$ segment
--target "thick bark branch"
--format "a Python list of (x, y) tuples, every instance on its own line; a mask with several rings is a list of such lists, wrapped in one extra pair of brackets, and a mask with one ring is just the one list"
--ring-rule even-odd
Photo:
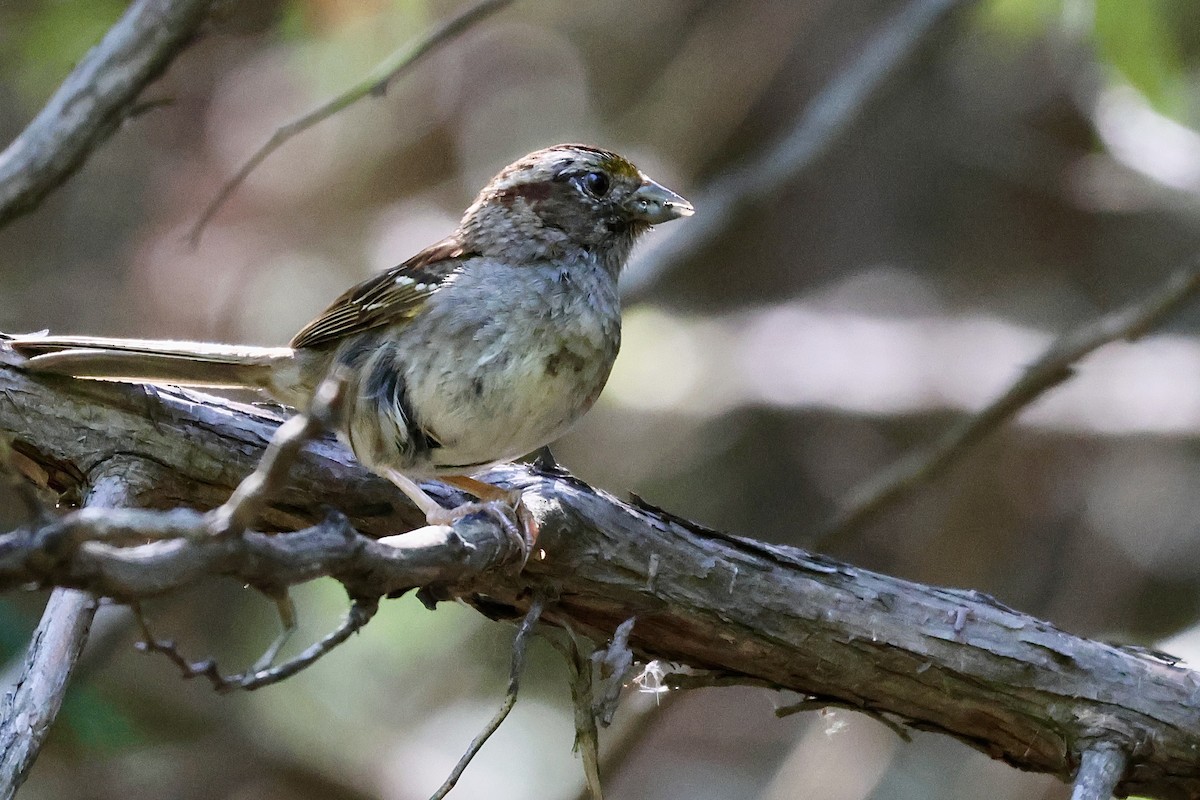
[[(84, 509), (55, 526), (0, 536), (0, 582), (9, 588), (29, 579), (129, 598), (165, 591), (212, 574), (229, 574), (262, 586), (281, 586), (329, 573), (358, 593), (373, 594), (431, 585), (424, 597), (461, 597), (490, 615), (514, 618), (526, 612), (533, 592), (552, 598), (543, 617), (601, 639), (636, 616), (629, 644), (642, 658), (657, 657), (715, 671), (734, 680), (786, 688), (954, 736), (1016, 766), (1072, 779), (1084, 754), (1103, 742), (1129, 754), (1119, 791), (1168, 798), (1200, 798), (1200, 675), (1150, 656), (1073, 636), (973, 592), (930, 587), (880, 575), (796, 549), (776, 547), (711, 531), (651, 508), (632, 508), (565, 475), (510, 465), (489, 476), (526, 487), (527, 504), (539, 519), (544, 558), (533, 558), (519, 575), (506, 568), (505, 537), (487, 519), (471, 518), (453, 529), (430, 528), (422, 535), (373, 541), (420, 523), (420, 516), (392, 487), (360, 470), (336, 443), (310, 444), (260, 525), (306, 529), (290, 535), (196, 536), (203, 515), (184, 510), (150, 516)], [(79, 481), (118, 452), (156, 459), (166, 476), (143, 500), (156, 507), (217, 506), (255, 465), (280, 418), (273, 413), (184, 392), (35, 378), (1, 362), (12, 356), (0, 349), (0, 430), (15, 432), (17, 449), (39, 467), (33, 476), (59, 488)], [(350, 522), (324, 521), (331, 506), (344, 511)], [(158, 541), (137, 545), (127, 539), (156, 530)]]

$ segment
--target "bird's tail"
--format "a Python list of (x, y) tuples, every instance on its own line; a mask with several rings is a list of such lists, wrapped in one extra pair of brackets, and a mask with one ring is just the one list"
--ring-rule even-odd
[(2, 337), (17, 353), (26, 357), (23, 367), (31, 371), (77, 377), (127, 382), (161, 383), (189, 386), (261, 389), (277, 393), (281, 382), (294, 383), (296, 378), (281, 373), (294, 372), (294, 350), (286, 348), (245, 347), (181, 341), (35, 335)]

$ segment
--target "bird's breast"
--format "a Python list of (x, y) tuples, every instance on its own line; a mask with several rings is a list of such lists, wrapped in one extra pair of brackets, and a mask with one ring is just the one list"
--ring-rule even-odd
[(429, 470), (448, 474), (518, 457), (558, 438), (593, 405), (607, 379), (620, 344), (620, 309), (615, 278), (598, 266), (586, 263), (582, 265), (510, 266), (485, 263), (486, 269), (464, 271), (444, 296), (431, 298), (429, 312), (411, 329), (412, 341), (397, 349), (410, 403), (419, 424), (439, 445), (429, 451)]

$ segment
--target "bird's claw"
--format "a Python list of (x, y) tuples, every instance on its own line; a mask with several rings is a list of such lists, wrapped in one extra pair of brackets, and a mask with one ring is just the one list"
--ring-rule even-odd
[(436, 510), (427, 514), (427, 522), (431, 525), (446, 525), (450, 526), (468, 516), (478, 513), (487, 514), (497, 521), (505, 533), (516, 546), (520, 554), (520, 566), (524, 567), (533, 551), (538, 535), (538, 525), (531, 512), (521, 501), (519, 492), (514, 492), (515, 497), (507, 502), (501, 500), (475, 501), (463, 503), (453, 508)]

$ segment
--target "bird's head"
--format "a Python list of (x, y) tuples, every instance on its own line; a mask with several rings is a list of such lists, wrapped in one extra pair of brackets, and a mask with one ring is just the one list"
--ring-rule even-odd
[(465, 246), (480, 254), (531, 259), (558, 258), (572, 250), (589, 251), (619, 270), (636, 238), (651, 226), (693, 214), (693, 207), (683, 198), (645, 175), (627, 159), (608, 151), (577, 144), (563, 144), (532, 152), (502, 170), (482, 191), (465, 214), (459, 229)]

